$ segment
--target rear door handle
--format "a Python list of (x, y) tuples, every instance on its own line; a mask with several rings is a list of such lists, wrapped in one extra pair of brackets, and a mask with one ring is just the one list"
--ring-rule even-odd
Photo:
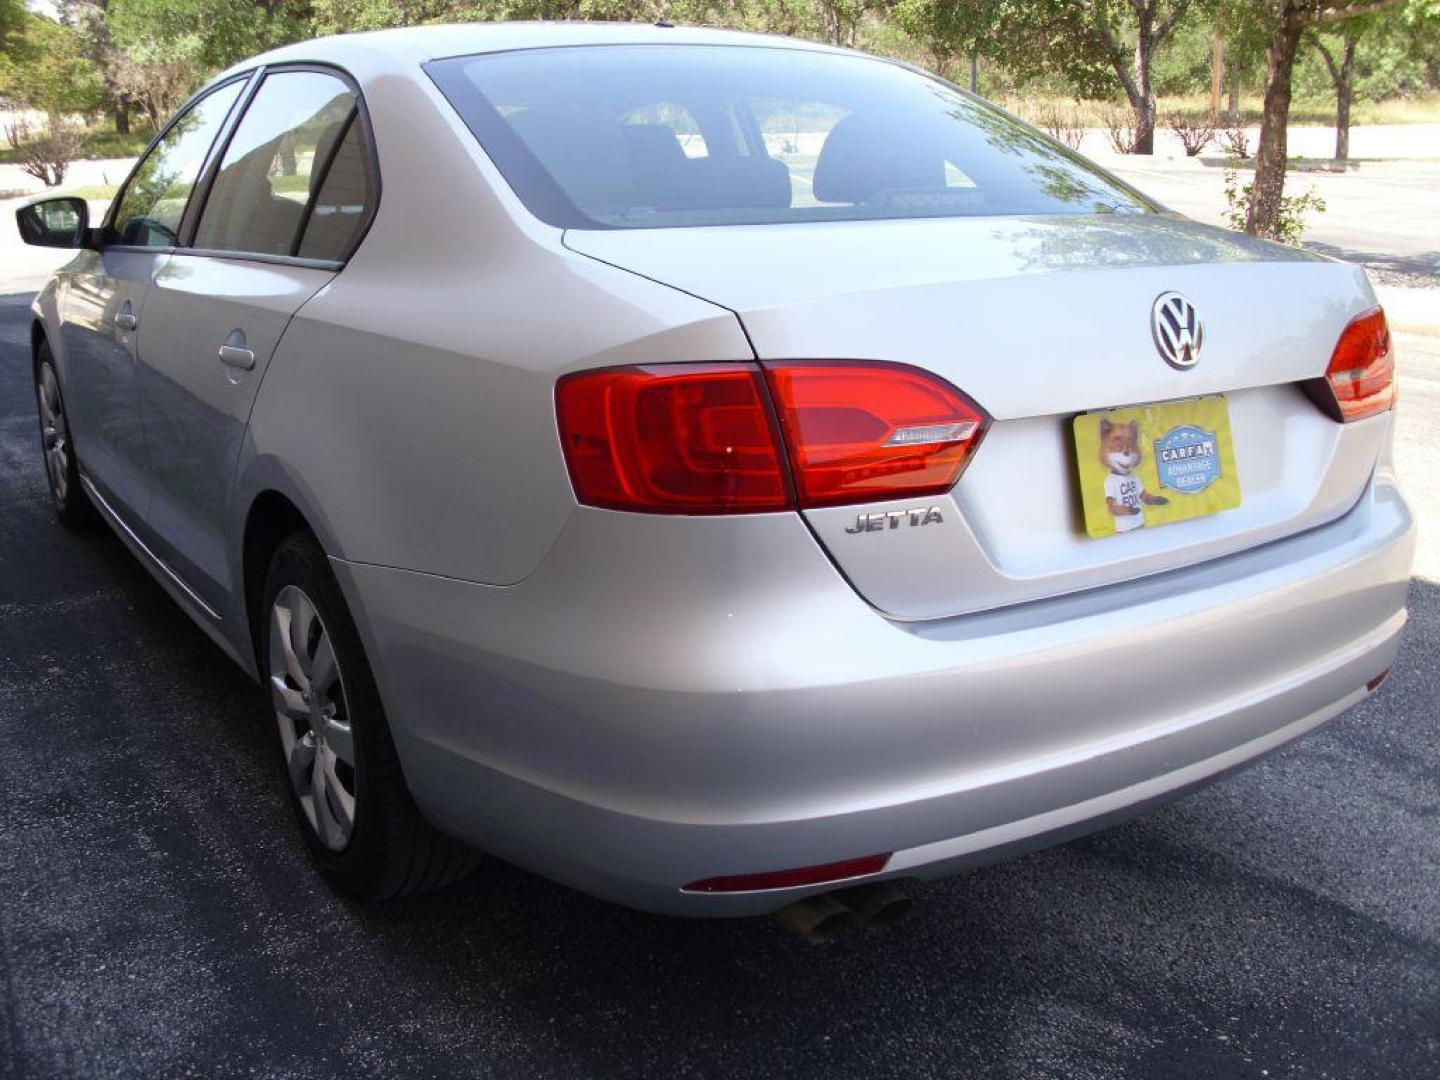
[(218, 351), (219, 358), (226, 365), (244, 370), (252, 370), (255, 365), (255, 353), (251, 349), (227, 345), (221, 345)]
[(127, 332), (134, 331), (138, 326), (138, 319), (134, 314), (122, 311), (116, 314), (113, 319), (114, 324), (119, 330)]

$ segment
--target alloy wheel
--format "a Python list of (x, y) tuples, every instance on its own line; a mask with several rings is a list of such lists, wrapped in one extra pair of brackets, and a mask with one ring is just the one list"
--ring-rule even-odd
[(289, 584), (279, 591), (272, 606), (269, 639), (269, 676), (288, 777), (308, 821), (320, 841), (333, 852), (347, 847), (354, 829), (356, 806), (356, 759), (354, 737), (346, 705), (342, 676), (331, 638), (312, 599), (300, 588)]
[(56, 500), (63, 503), (68, 494), (70, 458), (70, 445), (69, 434), (57, 380), (52, 365), (46, 361), (39, 367), (38, 396), (45, 463), (52, 492)]

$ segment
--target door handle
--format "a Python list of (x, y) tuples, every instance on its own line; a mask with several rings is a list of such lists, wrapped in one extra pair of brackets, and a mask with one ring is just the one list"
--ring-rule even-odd
[(228, 345), (221, 345), (218, 351), (219, 359), (226, 365), (244, 370), (252, 370), (255, 365), (255, 352), (247, 348)]
[(138, 326), (138, 319), (133, 313), (123, 311), (116, 314), (113, 319), (114, 324), (119, 330), (127, 332), (134, 331)]

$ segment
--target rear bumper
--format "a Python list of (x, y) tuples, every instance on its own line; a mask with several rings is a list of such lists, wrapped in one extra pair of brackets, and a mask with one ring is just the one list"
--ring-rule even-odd
[(793, 514), (734, 519), (648, 519), (581, 508), (533, 577), (504, 589), (336, 561), (375, 665), (408, 780), (423, 811), (440, 826), (497, 855), (585, 891), (637, 907), (678, 914), (733, 915), (768, 912), (818, 887), (735, 894), (687, 894), (681, 886), (705, 878), (821, 864), (894, 851), (881, 877), (933, 876), (1089, 831), (1220, 776), (1315, 728), (1365, 696), (1367, 683), (1392, 664), (1404, 624), (1414, 522), (1391, 476), (1383, 469), (1354, 510), (1328, 526), (1204, 566), (988, 614), (902, 625), (879, 616), (840, 578)]

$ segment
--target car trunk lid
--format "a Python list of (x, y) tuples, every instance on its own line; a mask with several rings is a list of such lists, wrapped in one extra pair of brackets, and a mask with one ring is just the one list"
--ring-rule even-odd
[[(1343, 326), (1374, 300), (1361, 271), (1316, 256), (1164, 215), (1096, 215), (568, 232), (565, 243), (573, 249), (735, 310), (760, 359), (876, 359), (914, 365), (942, 376), (972, 398), (994, 419), (983, 445), (956, 486), (944, 497), (919, 501), (941, 515), (915, 515), (916, 500), (806, 510), (806, 518), (838, 566), (869, 601), (895, 618), (932, 618), (1038, 599), (1197, 563), (1321, 524), (1342, 514), (1360, 496), (1379, 452), (1385, 420), (1338, 425), (1314, 406), (1299, 385), (1322, 375)], [(1101, 540), (1088, 537), (1081, 516), (1071, 423), (1083, 411), (1212, 395), (1226, 396), (1242, 495), (1239, 508)], [(1158, 295), (1174, 290), (1189, 299), (1205, 324), (1201, 361), (1182, 371), (1164, 361), (1151, 334), (1151, 310)], [(891, 513), (895, 525), (874, 531), (857, 528), (857, 514)]]

